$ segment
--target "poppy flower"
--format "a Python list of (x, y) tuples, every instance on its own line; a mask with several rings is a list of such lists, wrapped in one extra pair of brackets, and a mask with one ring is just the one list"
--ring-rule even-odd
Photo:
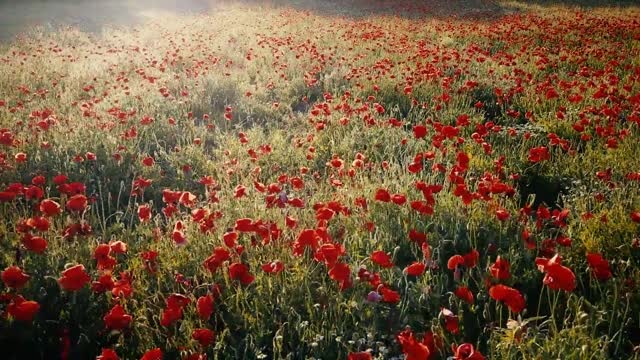
[(373, 252), (370, 257), (373, 262), (384, 268), (390, 268), (394, 266), (393, 262), (391, 260), (391, 256), (389, 255), (385, 252), (381, 250), (378, 250)]
[(545, 145), (540, 147), (532, 148), (529, 151), (529, 153), (528, 160), (535, 163), (550, 159), (550, 154), (548, 149)]
[(215, 339), (215, 333), (212, 331), (208, 329), (204, 329), (200, 328), (201, 329), (197, 329), (193, 330), (192, 335), (191, 335), (193, 339), (199, 342), (202, 347), (207, 347), (211, 345), (214, 341)]
[(316, 231), (312, 229), (303, 229), (300, 233), (296, 239), (293, 244), (293, 254), (297, 256), (302, 256), (306, 247), (310, 247), (313, 251), (318, 248), (320, 239)]
[(640, 223), (640, 211), (634, 211), (636, 212), (631, 212), (630, 215), (632, 221), (638, 223)]
[(449, 309), (443, 308), (442, 307), (440, 314), (444, 319), (445, 321), (445, 329), (451, 333), (454, 334), (458, 334), (459, 332), (459, 325), (458, 316), (454, 315)]
[(510, 216), (509, 212), (507, 210), (503, 209), (499, 209), (495, 212), (498, 219), (498, 220), (503, 221), (507, 220)]
[(108, 274), (101, 275), (98, 279), (97, 281), (93, 281), (91, 285), (91, 289), (96, 293), (103, 293), (107, 291), (111, 291), (114, 288), (115, 284), (112, 277), (110, 273), (106, 273)]
[(331, 279), (340, 283), (346, 283), (350, 282), (351, 278), (351, 271), (349, 265), (344, 263), (335, 263), (328, 272), (329, 276)]
[(149, 167), (153, 166), (155, 162), (153, 157), (147, 156), (142, 160), (142, 164), (145, 166)]
[(139, 205), (137, 213), (138, 217), (141, 222), (148, 222), (151, 218), (151, 209), (149, 205), (147, 204), (143, 204), (145, 205)]
[(18, 289), (22, 288), (26, 283), (29, 280), (30, 276), (23, 272), (18, 266), (12, 266), (5, 269), (1, 274), (2, 280), (6, 286), (11, 288)]
[(119, 241), (110, 241), (109, 244), (110, 247), (112, 252), (118, 254), (123, 254), (127, 252), (127, 244), (123, 242), (118, 240)]
[(389, 192), (387, 190), (383, 189), (378, 189), (376, 192), (375, 196), (375, 200), (383, 202), (390, 202), (391, 200), (391, 196)]
[(495, 262), (490, 266), (489, 270), (493, 278), (500, 280), (504, 280), (509, 278), (510, 274), (509, 269), (510, 265), (508, 261), (503, 259), (499, 255)]
[(400, 294), (397, 292), (388, 288), (384, 286), (380, 288), (379, 292), (382, 296), (382, 301), (388, 303), (398, 303), (401, 299)]
[(264, 264), (261, 266), (262, 270), (266, 272), (267, 273), (278, 273), (284, 270), (284, 265), (281, 261), (277, 260), (272, 262)]
[(426, 264), (419, 262), (413, 262), (413, 263), (405, 268), (404, 271), (407, 275), (414, 276), (419, 276), (423, 274), (426, 268)]
[(99, 244), (94, 250), (93, 256), (97, 261), (97, 266), (99, 270), (111, 270), (116, 264), (116, 259), (110, 256), (111, 251), (111, 247), (106, 244)]
[(247, 266), (241, 263), (234, 263), (229, 266), (229, 277), (233, 280), (238, 280), (243, 285), (248, 285), (252, 283), (255, 279), (255, 277), (251, 275)]
[(576, 286), (576, 277), (572, 270), (566, 267), (561, 265), (561, 256), (556, 255), (550, 259), (542, 258), (537, 258), (535, 261), (539, 270), (545, 273), (545, 276), (542, 283), (554, 290), (564, 290), (570, 292), (574, 290)]
[(231, 248), (235, 247), (237, 239), (238, 239), (238, 233), (233, 231), (228, 231), (230, 232), (226, 232), (223, 236), (223, 241), (226, 246), (230, 248)]
[(612, 273), (609, 266), (609, 262), (605, 259), (599, 254), (590, 253), (586, 255), (587, 259), (587, 263), (592, 271), (593, 276), (599, 280), (607, 280), (612, 277)]
[(162, 360), (163, 356), (163, 354), (160, 348), (155, 348), (144, 353), (140, 360)]
[(34, 236), (27, 233), (21, 238), (21, 242), (25, 247), (27, 249), (36, 253), (43, 253), (45, 249), (46, 249), (48, 245), (47, 241), (43, 238), (38, 236)]
[(106, 348), (103, 348), (100, 355), (98, 356), (97, 356), (96, 360), (119, 360), (117, 354), (114, 350)]
[(214, 310), (214, 300), (213, 295), (209, 294), (204, 296), (199, 297), (196, 302), (196, 309), (199, 317), (203, 320), (208, 320), (212, 314)]
[(167, 327), (179, 320), (182, 319), (182, 308), (177, 306), (167, 306), (162, 312), (161, 316), (161, 320), (160, 322), (161, 326)]
[(402, 194), (395, 194), (391, 197), (391, 201), (397, 205), (401, 206), (402, 205), (406, 203), (406, 196)]
[(32, 186), (27, 187), (24, 191), (25, 198), (28, 200), (35, 199), (40, 199), (44, 196), (44, 192), (41, 188), (32, 185)]
[(463, 256), (464, 260), (464, 265), (468, 268), (472, 268), (476, 267), (480, 256), (479, 252), (477, 250), (473, 249), (468, 253)]
[(526, 303), (524, 298), (520, 292), (515, 289), (501, 284), (492, 286), (489, 290), (489, 295), (495, 300), (504, 302), (509, 308), (509, 309), (515, 313), (519, 313), (526, 307)]
[(474, 303), (474, 298), (473, 294), (467, 287), (461, 286), (454, 291), (454, 294), (459, 298), (470, 304), (470, 305)]
[(59, 285), (66, 291), (77, 291), (81, 289), (91, 280), (88, 274), (86, 273), (84, 265), (78, 264), (63, 271), (61, 276), (58, 280)]
[(454, 255), (449, 258), (449, 259), (447, 263), (447, 268), (450, 270), (455, 270), (457, 267), (465, 264), (465, 260), (463, 256), (459, 255)]
[(44, 216), (51, 217), (58, 215), (62, 213), (62, 210), (60, 204), (50, 199), (45, 199), (40, 202), (39, 209), (44, 215)]
[(114, 285), (111, 292), (114, 297), (119, 297), (126, 298), (131, 296), (133, 292), (133, 289), (131, 285), (130, 279), (130, 275), (126, 272), (120, 272), (120, 277), (118, 281)]
[(413, 125), (413, 130), (414, 138), (418, 139), (423, 138), (427, 135), (427, 130), (426, 126), (422, 125), (415, 125), (414, 127)]
[(396, 338), (402, 348), (406, 360), (424, 360), (428, 359), (431, 355), (432, 351), (424, 341), (418, 341), (411, 330), (403, 330)]
[(230, 259), (231, 255), (229, 251), (222, 247), (217, 247), (213, 250), (213, 254), (205, 260), (203, 264), (211, 273), (215, 273), (220, 266), (226, 261)]
[(474, 349), (473, 344), (465, 343), (458, 346), (452, 345), (452, 349), (454, 353), (454, 360), (484, 360), (484, 356), (478, 351)]
[(120, 304), (116, 304), (103, 318), (104, 322), (107, 329), (120, 330), (128, 327), (132, 319), (131, 315), (126, 314), (123, 308)]
[(21, 295), (16, 295), (12, 300), (7, 307), (8, 314), (16, 320), (28, 322), (32, 321), (36, 314), (40, 310), (40, 305), (35, 301), (29, 301), (25, 300)]
[(88, 202), (86, 196), (82, 194), (76, 194), (71, 197), (67, 200), (66, 207), (69, 210), (75, 212), (80, 212), (85, 210), (87, 206)]
[(172, 232), (172, 239), (177, 246), (185, 245), (187, 241), (186, 235), (185, 235), (183, 231), (184, 227), (184, 223), (181, 221), (177, 221)]

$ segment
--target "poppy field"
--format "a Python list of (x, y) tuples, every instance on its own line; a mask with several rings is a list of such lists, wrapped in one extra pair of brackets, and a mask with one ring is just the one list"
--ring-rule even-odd
[(66, 27), (52, 32), (33, 31), (0, 44), (0, 345), (3, 359), (469, 359), (640, 359), (640, 7), (629, 5), (603, 7), (550, 2), (430, 1), (350, 1), (339, 2), (225, 3), (206, 13), (163, 15), (137, 25), (106, 28), (99, 34)]

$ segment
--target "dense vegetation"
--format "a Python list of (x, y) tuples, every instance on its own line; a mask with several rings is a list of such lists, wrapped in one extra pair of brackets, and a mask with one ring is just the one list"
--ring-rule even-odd
[(572, 359), (639, 358), (640, 322), (640, 9), (632, 7), (585, 8), (509, 3), (493, 4), (492, 11), (456, 7), (453, 14), (436, 1), (426, 3), (389, 1), (322, 9), (291, 6), (227, 5), (210, 14), (161, 17), (136, 27), (112, 29), (98, 35), (68, 29), (50, 33), (31, 33), (0, 47), (0, 346), (6, 359), (101, 359), (332, 358), (483, 359)]

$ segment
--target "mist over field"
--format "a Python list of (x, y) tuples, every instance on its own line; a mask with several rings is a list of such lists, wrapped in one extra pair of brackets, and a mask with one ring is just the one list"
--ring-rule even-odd
[(1, 0), (0, 5), (0, 40), (7, 40), (19, 33), (38, 27), (48, 32), (63, 26), (69, 26), (76, 27), (84, 31), (95, 32), (101, 32), (105, 26), (126, 26), (137, 25), (153, 17), (174, 14), (199, 13), (208, 12), (214, 5), (214, 0), (58, 0), (26, 0), (22, 1), (8, 0)]
[[(393, 8), (394, 1), (386, 0), (348, 0), (344, 1), (336, 0), (216, 0), (26, 0), (22, 1), (10, 0), (1, 0), (0, 5), (0, 41), (6, 41), (21, 33), (33, 30), (50, 31), (69, 26), (92, 33), (99, 34), (106, 28), (122, 26), (135, 26), (154, 18), (185, 14), (201, 14), (221, 11), (235, 5), (274, 7), (292, 7), (304, 10), (314, 10), (337, 15), (363, 15), (382, 12)], [(456, 0), (445, 2), (433, 0), (419, 2), (431, 8), (434, 14), (449, 15), (464, 15), (470, 13), (498, 13), (502, 10), (492, 0)]]

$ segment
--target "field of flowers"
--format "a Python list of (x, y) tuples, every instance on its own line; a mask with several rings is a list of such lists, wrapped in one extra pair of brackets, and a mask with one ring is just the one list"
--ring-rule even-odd
[(353, 1), (331, 6), (225, 4), (209, 14), (164, 16), (135, 27), (113, 28), (95, 35), (68, 28), (52, 33), (31, 33), (0, 46), (0, 347), (3, 359), (403, 359), (639, 359), (640, 347), (640, 7), (601, 8), (509, 2), (470, 8), (463, 2)]

